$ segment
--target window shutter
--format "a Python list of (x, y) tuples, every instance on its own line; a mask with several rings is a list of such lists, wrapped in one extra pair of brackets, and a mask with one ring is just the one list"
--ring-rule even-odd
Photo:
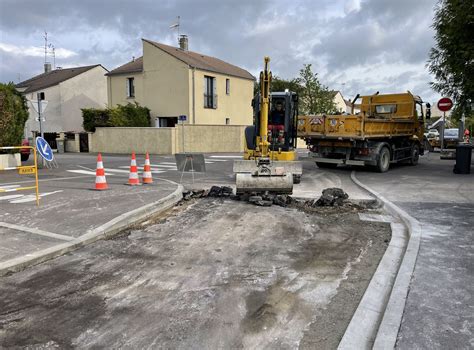
[(203, 90), (204, 104), (205, 109), (207, 106), (207, 77), (205, 76), (203, 80)]
[(216, 109), (217, 107), (217, 79), (215, 78), (213, 78), (213, 108)]
[(126, 97), (130, 97), (130, 82), (128, 78), (126, 78)]

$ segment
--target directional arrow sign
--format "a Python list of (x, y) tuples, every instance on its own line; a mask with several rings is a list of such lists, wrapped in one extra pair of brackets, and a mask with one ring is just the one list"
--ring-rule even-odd
[[(48, 101), (44, 100), (42, 100), (41, 103), (41, 113), (44, 113), (48, 104)], [(38, 113), (38, 101), (36, 100), (30, 100), (30, 102), (35, 111)]]
[(36, 148), (38, 152), (46, 161), (51, 162), (53, 159), (53, 152), (50, 146), (45, 139), (41, 137), (37, 137), (36, 140)]

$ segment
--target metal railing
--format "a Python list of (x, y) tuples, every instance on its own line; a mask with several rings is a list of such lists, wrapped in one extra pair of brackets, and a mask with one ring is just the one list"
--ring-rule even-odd
[(37, 165), (36, 148), (31, 146), (8, 146), (4, 147), (0, 147), (0, 150), (26, 149), (32, 149), (34, 157), (34, 166), (25, 166), (7, 167), (0, 170), (18, 170), (19, 175), (31, 174), (35, 174), (35, 186), (19, 187), (20, 188), (8, 189), (8, 190), (0, 188), (0, 193), (18, 191), (35, 189), (36, 195), (36, 202), (39, 207), (39, 199), (40, 199), (39, 195), (38, 172)]

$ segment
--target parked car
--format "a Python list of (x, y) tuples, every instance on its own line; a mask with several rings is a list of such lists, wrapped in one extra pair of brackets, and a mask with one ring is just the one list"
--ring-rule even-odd
[[(21, 161), (23, 161), (23, 162), (28, 160), (30, 155), (31, 149), (29, 148), (21, 148), (20, 151), (21, 157)], [(26, 139), (25, 138), (22, 142), (22, 146), (29, 146), (29, 141)]]
[(439, 131), (436, 129), (432, 129), (428, 130), (428, 131), (425, 136), (429, 139), (432, 138), (439, 138)]
[(457, 128), (452, 128), (448, 129), (444, 129), (444, 148), (456, 148), (457, 144), (462, 140), (459, 137), (459, 129)]

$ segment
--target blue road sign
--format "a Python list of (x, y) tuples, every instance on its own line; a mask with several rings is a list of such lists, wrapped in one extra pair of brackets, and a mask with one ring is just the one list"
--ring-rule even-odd
[(183, 121), (182, 122), (186, 121), (186, 115), (180, 115), (179, 117), (179, 121)]
[(36, 140), (36, 148), (38, 152), (45, 160), (49, 162), (53, 160), (53, 152), (50, 146), (45, 139), (41, 137), (37, 137)]

